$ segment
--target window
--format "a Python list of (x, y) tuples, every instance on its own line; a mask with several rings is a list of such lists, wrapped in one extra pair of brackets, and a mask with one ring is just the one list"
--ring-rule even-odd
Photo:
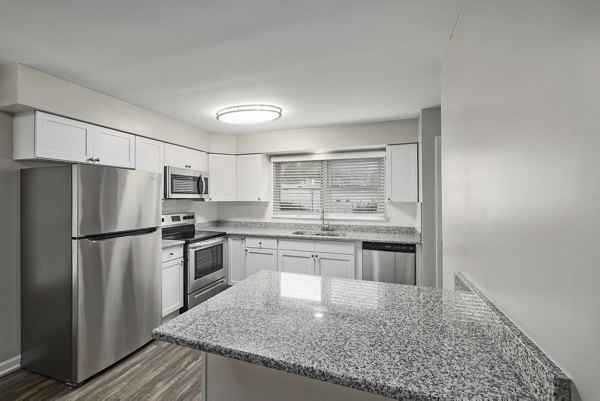
[(329, 217), (347, 218), (351, 216), (362, 216), (366, 218), (379, 219), (385, 219), (385, 158), (377, 152), (378, 157), (361, 157), (354, 154), (354, 158), (343, 158), (339, 157), (322, 160), (308, 160), (300, 158), (273, 160), (273, 215), (278, 216), (313, 216), (318, 217), (322, 207)]

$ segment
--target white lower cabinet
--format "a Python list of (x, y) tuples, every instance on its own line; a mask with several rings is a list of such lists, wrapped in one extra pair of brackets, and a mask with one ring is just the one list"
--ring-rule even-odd
[(287, 250), (278, 250), (278, 270), (282, 272), (295, 273), (314, 275), (315, 273), (315, 261), (314, 252)]
[(246, 272), (246, 278), (262, 270), (278, 271), (277, 260), (277, 249), (246, 248), (245, 252)]
[(238, 283), (246, 278), (245, 263), (245, 237), (240, 237), (230, 236), (228, 239), (228, 284), (231, 285)]
[(228, 241), (228, 256), (229, 260), (228, 283), (233, 285), (262, 270), (279, 271), (283, 272), (343, 278), (355, 278), (355, 243), (346, 241), (316, 241), (312, 240), (257, 237), (229, 236)]
[(354, 255), (344, 254), (323, 253), (319, 253), (315, 255), (316, 265), (316, 274), (321, 276), (343, 278), (354, 278), (355, 264), (355, 259)]
[(181, 308), (184, 304), (183, 285), (183, 259), (180, 258), (162, 263), (162, 315), (163, 317)]

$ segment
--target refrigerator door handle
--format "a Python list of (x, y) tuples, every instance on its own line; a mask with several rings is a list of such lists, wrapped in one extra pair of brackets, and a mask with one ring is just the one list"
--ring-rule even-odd
[(87, 241), (95, 242), (113, 239), (139, 236), (151, 234), (157, 231), (159, 227), (153, 227), (144, 229), (137, 230), (133, 230), (121, 232), (105, 234), (91, 235), (79, 238), (74, 238), (76, 239), (89, 240)]

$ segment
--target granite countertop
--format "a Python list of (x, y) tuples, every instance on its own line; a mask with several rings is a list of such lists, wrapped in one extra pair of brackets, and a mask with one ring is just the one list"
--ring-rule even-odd
[(179, 240), (174, 240), (162, 239), (162, 249), (170, 248), (171, 247), (183, 245), (186, 242)]
[(255, 222), (242, 222), (236, 221), (228, 222), (216, 221), (218, 222), (201, 223), (196, 226), (201, 230), (216, 230), (223, 231), (230, 235), (271, 237), (297, 239), (340, 241), (354, 241), (411, 244), (421, 244), (421, 235), (413, 227), (375, 226), (343, 225), (332, 225), (336, 232), (344, 233), (346, 235), (339, 237), (334, 237), (311, 235), (302, 235), (292, 234), (296, 231), (320, 231), (321, 226), (317, 224), (269, 223)]
[(536, 399), (515, 365), (504, 358), (493, 327), (503, 324), (476, 293), (275, 272), (262, 271), (154, 330), (154, 338), (239, 360), (400, 400), (481, 399)]

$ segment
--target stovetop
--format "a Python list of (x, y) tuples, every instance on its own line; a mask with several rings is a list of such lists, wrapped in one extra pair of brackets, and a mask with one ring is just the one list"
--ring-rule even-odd
[(176, 231), (172, 229), (163, 229), (163, 233), (162, 238), (172, 240), (182, 240), (188, 243), (193, 243), (215, 238), (226, 236), (226, 232), (210, 231), (202, 231), (192, 230), (180, 231)]

